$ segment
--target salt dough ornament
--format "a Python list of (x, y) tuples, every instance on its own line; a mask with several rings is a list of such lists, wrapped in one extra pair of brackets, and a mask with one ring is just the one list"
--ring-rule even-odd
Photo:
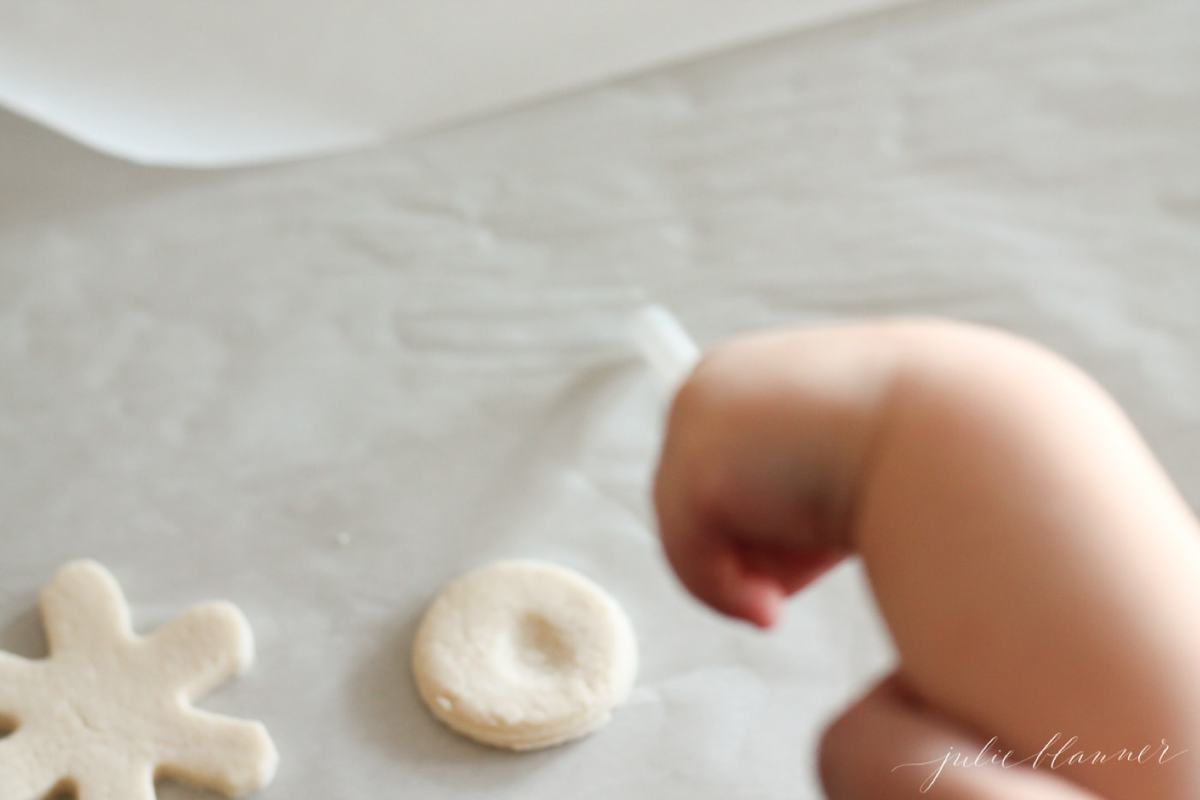
[(469, 572), (449, 584), (428, 608), (415, 638), (411, 663), (419, 693), (433, 714), (452, 729), (483, 744), (516, 750), (533, 750), (566, 742), (595, 731), (608, 721), (612, 710), (627, 698), (636, 674), (637, 648), (633, 629), (621, 608), (602, 588), (575, 572), (553, 564), (529, 560), (502, 561)]
[(41, 593), (40, 603), (50, 651), (48, 660), (28, 660), (0, 651), (0, 729), (14, 731), (0, 741), (0, 800), (35, 800), (70, 788), (79, 800), (155, 800), (155, 778), (169, 778), (237, 797), (269, 785), (279, 758), (263, 724), (226, 717), (193, 708), (190, 704), (253, 663), (253, 637), (246, 619), (234, 605), (221, 602), (199, 604), (144, 638), (133, 633), (126, 602), (113, 576), (93, 561), (75, 561), (63, 567)]

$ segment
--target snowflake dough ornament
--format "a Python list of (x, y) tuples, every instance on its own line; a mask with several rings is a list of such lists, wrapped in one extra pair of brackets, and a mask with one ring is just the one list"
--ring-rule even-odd
[(14, 731), (0, 741), (0, 800), (36, 800), (70, 788), (79, 800), (155, 800), (155, 778), (170, 778), (237, 797), (266, 786), (272, 779), (279, 758), (264, 725), (196, 710), (190, 704), (234, 675), (245, 671), (253, 661), (252, 633), (244, 616), (231, 604), (219, 602), (196, 606), (144, 638), (131, 630), (128, 608), (115, 579), (98, 563), (78, 560), (63, 567), (42, 591), (40, 602), (50, 653), (46, 660), (28, 660), (0, 651), (0, 729)]

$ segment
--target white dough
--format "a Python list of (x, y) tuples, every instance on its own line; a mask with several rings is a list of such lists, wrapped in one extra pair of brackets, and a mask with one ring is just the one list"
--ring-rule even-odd
[(449, 584), (432, 603), (419, 626), (413, 649), (413, 670), (418, 690), (433, 714), (454, 730), (483, 743), (519, 751), (551, 746), (582, 736), (607, 723), (612, 709), (627, 698), (636, 672), (637, 650), (633, 630), (624, 612), (606, 592), (591, 581), (566, 568), (542, 562), (518, 560), (500, 562), (471, 571)]
[(14, 733), (0, 740), (0, 800), (36, 800), (59, 788), (74, 788), (78, 800), (154, 800), (154, 777), (173, 778), (234, 797), (269, 785), (278, 763), (275, 747), (262, 724), (224, 717), (192, 708), (190, 704), (230, 677), (248, 668), (253, 660), (253, 637), (243, 614), (229, 603), (210, 603), (194, 607), (147, 637), (132, 633), (127, 605), (113, 577), (95, 562), (77, 561), (63, 567), (41, 593), (41, 608), (50, 651), (48, 660), (28, 660), (0, 651), (0, 722)]

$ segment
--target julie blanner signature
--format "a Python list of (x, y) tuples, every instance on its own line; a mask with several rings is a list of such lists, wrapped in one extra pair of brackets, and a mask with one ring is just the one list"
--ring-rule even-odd
[(992, 766), (1007, 768), (1026, 766), (1036, 769), (1056, 770), (1070, 766), (1099, 766), (1118, 763), (1146, 765), (1165, 765), (1190, 751), (1183, 749), (1175, 749), (1164, 739), (1157, 744), (1136, 748), (1122, 748), (1113, 752), (1088, 751), (1078, 747), (1078, 736), (1064, 737), (1062, 733), (1055, 733), (1036, 754), (1018, 759), (1013, 750), (1003, 751), (997, 747), (998, 737), (993, 737), (976, 753), (970, 754), (951, 747), (943, 756), (926, 761), (900, 764), (892, 768), (892, 772), (909, 767), (929, 767), (930, 771), (920, 787), (921, 793), (927, 793), (948, 768), (974, 768)]

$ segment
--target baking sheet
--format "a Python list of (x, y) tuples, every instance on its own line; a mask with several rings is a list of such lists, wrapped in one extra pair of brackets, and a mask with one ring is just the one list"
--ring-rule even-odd
[[(930, 2), (822, 28), (407, 141), (302, 164), (194, 174), (117, 163), (14, 119), (1, 120), (0, 297), (0, 646), (33, 655), (41, 648), (33, 594), (63, 560), (87, 554), (105, 562), (125, 585), (140, 626), (161, 622), (197, 600), (223, 596), (242, 605), (257, 632), (260, 661), (251, 676), (213, 696), (205, 707), (265, 720), (283, 754), (278, 781), (264, 796), (309, 799), (389, 793), (428, 797), (818, 798), (810, 753), (821, 723), (889, 665), (891, 655), (854, 566), (848, 564), (791, 605), (780, 631), (765, 636), (713, 617), (686, 598), (662, 564), (652, 535), (646, 485), (663, 411), (655, 382), (617, 335), (631, 311), (650, 298), (668, 304), (703, 343), (749, 328), (888, 313), (937, 313), (1002, 325), (1045, 341), (1088, 367), (1124, 403), (1193, 504), (1200, 494), (1200, 190), (1200, 21), (1195, 3), (1041, 0)], [(527, 757), (490, 752), (447, 734), (421, 710), (406, 673), (406, 643), (423, 605), (446, 579), (475, 564), (507, 555), (546, 557), (578, 567), (611, 589), (633, 616), (644, 658), (635, 697), (603, 732), (579, 744)], [(162, 798), (200, 798), (186, 789), (164, 787)]]
[(905, 0), (660, 0), (650, 3), (628, 0), (467, 2), (463, 0), (344, 0), (336, 3), (269, 0), (205, 3), (166, 3), (155, 0), (107, 0), (103, 2), (12, 0), (0, 6), (0, 104), (108, 153), (145, 163), (194, 166), (241, 164), (321, 154), (376, 142), (395, 132), (409, 132), (738, 43), (897, 4)]

